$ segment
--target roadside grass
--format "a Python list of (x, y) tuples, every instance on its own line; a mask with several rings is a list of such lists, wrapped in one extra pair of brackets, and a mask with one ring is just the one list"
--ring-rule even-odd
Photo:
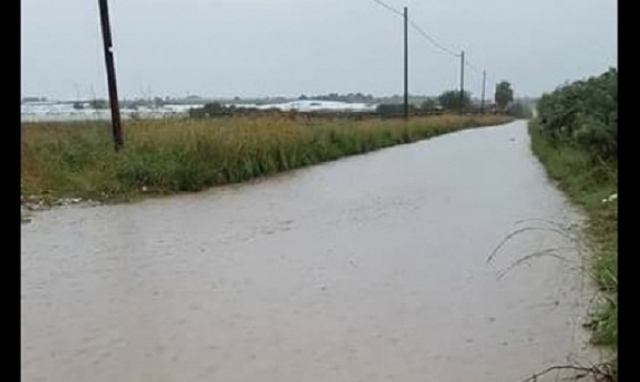
[(589, 326), (592, 331), (592, 342), (596, 345), (602, 345), (611, 349), (613, 369), (617, 374), (617, 346), (618, 342), (617, 303), (618, 278), (617, 274), (618, 246), (617, 238), (618, 226), (618, 210), (617, 199), (609, 199), (610, 195), (617, 194), (617, 162), (608, 163), (594, 160), (590, 154), (567, 143), (552, 144), (539, 129), (535, 121), (531, 121), (529, 127), (533, 151), (541, 161), (550, 177), (569, 198), (582, 207), (588, 215), (588, 222), (585, 233), (587, 244), (593, 253), (592, 263), (592, 274), (595, 282), (601, 292), (602, 301)]
[(203, 119), (131, 120), (124, 124), (124, 149), (117, 153), (113, 149), (109, 125), (104, 122), (23, 123), (21, 129), (21, 195), (43, 195), (47, 198), (78, 197), (102, 200), (118, 200), (148, 194), (162, 194), (200, 190), (213, 186), (234, 183), (399, 144), (407, 143), (467, 128), (501, 124), (510, 121), (511, 117), (491, 115), (474, 115), (470, 116), (445, 115), (413, 118), (406, 123), (401, 120), (354, 120), (297, 119), (273, 116)]

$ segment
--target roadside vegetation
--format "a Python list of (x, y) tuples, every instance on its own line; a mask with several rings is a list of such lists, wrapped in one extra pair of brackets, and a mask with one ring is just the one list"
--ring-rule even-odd
[(399, 144), (407, 143), (466, 128), (501, 124), (511, 120), (509, 116), (493, 115), (475, 115), (463, 116), (444, 115), (440, 116), (413, 118), (408, 121), (371, 119), (362, 120), (310, 118), (286, 116), (240, 116), (224, 118), (169, 120), (129, 120), (124, 127), (125, 148), (117, 153), (113, 150), (109, 125), (103, 122), (23, 123), (21, 130), (21, 191), (23, 199), (35, 195), (47, 200), (64, 197), (79, 197), (97, 200), (110, 200), (133, 197), (145, 193), (159, 194), (200, 190), (213, 186), (233, 183)]
[(617, 270), (618, 248), (617, 243), (618, 221), (617, 186), (618, 165), (617, 154), (617, 69), (611, 69), (599, 76), (563, 85), (551, 93), (543, 95), (537, 105), (538, 117), (531, 121), (529, 129), (532, 139), (532, 149), (544, 165), (549, 175), (569, 197), (584, 209), (588, 215), (587, 239), (593, 251), (592, 274), (601, 292), (601, 302), (590, 326), (593, 331), (593, 344), (607, 346), (612, 352), (612, 380), (617, 380), (617, 351), (618, 337), (617, 314), (617, 297), (618, 283)]

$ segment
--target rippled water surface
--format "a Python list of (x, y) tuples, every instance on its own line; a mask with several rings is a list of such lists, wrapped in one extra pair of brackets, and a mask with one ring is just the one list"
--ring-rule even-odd
[[(266, 180), (190, 194), (112, 206), (59, 208), (35, 214), (31, 223), (22, 225), (21, 334), (22, 381), (66, 382), (274, 381), (334, 382), (415, 381), (518, 381), (551, 365), (586, 360), (585, 334), (580, 326), (590, 292), (576, 268), (582, 264), (568, 237), (548, 230), (530, 230), (513, 237), (488, 264), (486, 259), (508, 234), (524, 227), (554, 227), (548, 222), (524, 219), (547, 219), (560, 224), (579, 223), (580, 218), (546, 179), (543, 171), (530, 152), (525, 121), (461, 132), (279, 175)], [(538, 256), (502, 273), (520, 258), (548, 248), (560, 248), (563, 261), (549, 256)]]

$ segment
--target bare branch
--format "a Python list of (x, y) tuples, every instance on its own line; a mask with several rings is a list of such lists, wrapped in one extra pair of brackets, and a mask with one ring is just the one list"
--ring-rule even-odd
[(491, 262), (501, 248), (510, 240), (515, 236), (522, 233), (529, 231), (545, 231), (554, 232), (566, 237), (567, 236), (566, 232), (560, 229), (553, 228), (537, 227), (526, 227), (517, 230), (511, 233), (504, 239), (501, 242), (494, 250), (490, 256), (486, 260), (487, 263)]
[(610, 369), (612, 365), (606, 364), (602, 364), (589, 367), (570, 365), (552, 366), (521, 381), (522, 382), (536, 382), (538, 378), (555, 371), (568, 370), (584, 373), (575, 376), (574, 378), (577, 379), (582, 378), (588, 375), (593, 375), (597, 381), (606, 382), (615, 382), (615, 378)]
[(503, 277), (511, 270), (522, 263), (533, 258), (544, 257), (546, 256), (555, 258), (567, 262), (571, 262), (561, 256), (554, 253), (554, 252), (558, 251), (563, 248), (552, 248), (550, 249), (542, 250), (526, 256), (518, 260), (511, 265), (506, 269), (499, 274), (498, 279), (500, 279)]

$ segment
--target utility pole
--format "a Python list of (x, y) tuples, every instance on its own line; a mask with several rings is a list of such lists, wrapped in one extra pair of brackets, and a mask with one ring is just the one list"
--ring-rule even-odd
[(486, 76), (486, 70), (483, 70), (483, 75), (482, 94), (481, 113), (484, 114), (485, 112), (485, 94)]
[(115, 72), (113, 54), (113, 50), (108, 11), (107, 0), (99, 0), (99, 7), (103, 38), (105, 59), (106, 64), (108, 88), (111, 110), (113, 137), (116, 152), (123, 147), (123, 140), (117, 92)]
[(408, 120), (409, 116), (408, 97), (408, 9), (405, 5), (404, 10), (404, 119)]
[(463, 50), (461, 53), (461, 68), (460, 89), (460, 113), (462, 113), (464, 108), (464, 69), (465, 65), (464, 52)]

